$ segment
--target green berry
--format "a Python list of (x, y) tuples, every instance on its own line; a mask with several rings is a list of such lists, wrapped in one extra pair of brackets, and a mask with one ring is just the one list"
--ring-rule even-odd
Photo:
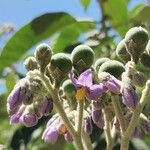
[(38, 69), (38, 65), (36, 60), (35, 57), (29, 57), (25, 60), (24, 65), (27, 71), (32, 71), (30, 70)]
[(123, 72), (125, 71), (124, 65), (120, 62), (115, 60), (110, 60), (105, 62), (100, 66), (99, 73), (103, 72), (107, 72), (116, 77), (116, 78), (120, 77)]
[(49, 66), (50, 71), (54, 78), (59, 80), (64, 78), (69, 72), (72, 68), (72, 63), (70, 59), (66, 54), (62, 53), (56, 53), (58, 54), (54, 54), (51, 59), (50, 68)]
[(71, 55), (74, 68), (80, 73), (84, 71), (89, 68), (90, 68), (94, 61), (94, 51), (88, 46), (84, 45), (80, 45), (76, 47), (75, 46), (74, 50), (73, 50)]
[(45, 71), (46, 66), (50, 63), (51, 58), (52, 54), (52, 51), (50, 47), (48, 46), (50, 45), (45, 44), (41, 44), (38, 46), (37, 47), (35, 51), (35, 55), (34, 53), (37, 63), (38, 61), (38, 63), (40, 67), (42, 72)]
[(120, 42), (117, 46), (116, 51), (116, 55), (125, 62), (127, 62), (131, 60), (130, 55), (127, 51), (126, 48), (124, 40), (120, 41)]
[(147, 30), (141, 27), (134, 27), (132, 28), (126, 33), (125, 37), (125, 41), (128, 53), (132, 56), (131, 57), (135, 63), (137, 63), (139, 59), (140, 55), (141, 56), (145, 49), (149, 39), (149, 36)]
[(143, 53), (141, 56), (140, 61), (144, 66), (150, 68), (150, 55), (146, 54), (148, 53)]
[(95, 65), (96, 66), (94, 66), (96, 71), (98, 71), (101, 65), (105, 62), (111, 59), (104, 57), (102, 58), (100, 58), (96, 60)]

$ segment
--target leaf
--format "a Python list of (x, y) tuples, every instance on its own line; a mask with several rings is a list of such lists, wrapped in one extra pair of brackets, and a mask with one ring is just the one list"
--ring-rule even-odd
[(131, 19), (137, 22), (145, 22), (150, 23), (150, 16), (149, 18), (150, 10), (150, 6), (148, 5), (140, 4), (136, 6), (131, 12)]
[(128, 29), (129, 29), (128, 24), (129, 26), (129, 22), (128, 11), (127, 4), (126, 0), (106, 0), (108, 1), (104, 2), (104, 10), (106, 14), (109, 18), (109, 20), (112, 25), (118, 32), (121, 36), (124, 36)]
[(83, 6), (86, 11), (89, 6), (91, 2), (91, 0), (80, 0), (80, 1)]
[(55, 41), (53, 48), (53, 50), (54, 48), (56, 52), (62, 49), (63, 49), (68, 46), (76, 43), (78, 39), (81, 34), (90, 30), (94, 28), (95, 28), (96, 24), (95, 26), (95, 22), (91, 21), (79, 21), (74, 23), (70, 25), (69, 25), (61, 31), (59, 35)]
[(6, 80), (6, 86), (9, 93), (13, 88), (16, 83), (16, 80), (17, 76), (13, 73), (11, 73), (7, 75)]
[(4, 47), (2, 52), (0, 56), (0, 69), (1, 69), (12, 64), (13, 62), (18, 61), (21, 56), (36, 44), (41, 41), (53, 35), (53, 34), (58, 32), (65, 27), (70, 24), (71, 24), (78, 21), (77, 20), (67, 13), (60, 12), (58, 13), (48, 13), (38, 17), (33, 20), (29, 23), (24, 26), (15, 33), (9, 40)]

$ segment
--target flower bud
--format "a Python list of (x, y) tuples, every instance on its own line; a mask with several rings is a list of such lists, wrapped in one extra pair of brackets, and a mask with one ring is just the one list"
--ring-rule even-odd
[(135, 109), (138, 101), (138, 97), (135, 91), (132, 87), (130, 88), (126, 88), (126, 87), (122, 89), (122, 96), (123, 102), (126, 106), (130, 108)]
[(44, 101), (42, 101), (42, 104), (40, 110), (41, 108), (41, 113), (45, 116), (47, 116), (52, 112), (53, 108), (53, 102), (51, 98), (47, 96), (46, 96)]
[(137, 63), (139, 59), (139, 58), (144, 51), (148, 42), (149, 38), (149, 36), (147, 30), (141, 27), (135, 27), (131, 28), (126, 34), (125, 37), (125, 41), (128, 53), (130, 54), (134, 62)]
[(107, 58), (103, 57), (103, 58), (96, 59), (98, 60), (95, 62), (95, 66), (94, 66), (96, 71), (98, 72), (99, 69), (102, 64), (107, 61), (111, 59)]
[(71, 80), (69, 79), (68, 79), (64, 81), (62, 85), (62, 87), (63, 91), (67, 94), (75, 94), (76, 90), (76, 89)]
[(89, 47), (85, 45), (80, 45), (78, 46), (73, 49), (73, 50), (71, 55), (74, 68), (79, 72), (77, 73), (80, 73), (90, 68), (94, 61), (94, 51)]
[(27, 71), (34, 70), (34, 69), (38, 69), (38, 65), (36, 60), (35, 57), (29, 57), (25, 60), (24, 65)]
[(29, 106), (31, 105), (27, 106), (26, 107), (26, 108), (22, 115), (21, 116), (19, 120), (19, 122), (26, 126), (26, 127), (30, 127), (36, 125), (38, 122), (38, 118), (35, 113), (34, 110), (35, 109), (31, 106), (33, 105)]
[(104, 118), (101, 110), (92, 110), (92, 119), (95, 124), (100, 128), (103, 128), (104, 126)]
[(69, 57), (65, 54), (61, 53), (56, 53), (58, 54), (53, 55), (51, 59), (50, 67), (49, 68), (52, 75), (56, 80), (62, 80), (69, 72), (72, 68), (72, 63)]
[(124, 66), (121, 62), (114, 60), (110, 60), (108, 61), (107, 61), (100, 66), (99, 73), (97, 74), (100, 74), (102, 72), (107, 72), (111, 74), (112, 75), (117, 78), (121, 76), (121, 75), (125, 70)]
[(20, 113), (16, 113), (11, 116), (10, 117), (10, 122), (11, 124), (15, 124), (19, 123), (19, 118), (20, 120), (21, 114)]
[(144, 74), (141, 72), (136, 72), (132, 77), (132, 82), (136, 85), (140, 87), (143, 87), (144, 86), (146, 82), (146, 78)]
[(140, 58), (140, 62), (146, 67), (150, 68), (150, 55), (146, 54), (148, 53), (143, 53)]
[(50, 63), (51, 58), (52, 54), (52, 51), (48, 44), (43, 43), (43, 44), (38, 45), (35, 51), (35, 55), (34, 53), (37, 63), (38, 61), (38, 63), (40, 67), (42, 72), (45, 71), (46, 66)]
[(116, 55), (125, 62), (127, 62), (131, 60), (130, 55), (127, 51), (126, 48), (124, 40), (120, 41), (120, 42), (117, 46), (116, 51)]

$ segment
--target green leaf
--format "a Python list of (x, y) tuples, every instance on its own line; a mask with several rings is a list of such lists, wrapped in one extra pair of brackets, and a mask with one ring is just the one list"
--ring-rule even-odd
[(11, 65), (14, 62), (19, 60), (21, 56), (36, 44), (41, 41), (53, 35), (53, 34), (58, 32), (65, 27), (70, 24), (77, 22), (75, 18), (66, 13), (60, 12), (58, 13), (48, 13), (38, 17), (33, 20), (29, 23), (24, 26), (13, 35), (9, 40), (4, 47), (2, 52), (0, 56), (0, 69), (5, 68), (3, 67)]
[(80, 1), (83, 6), (85, 10), (89, 7), (91, 0), (80, 0)]
[(59, 51), (59, 50), (63, 49), (71, 44), (75, 44), (76, 43), (78, 39), (81, 34), (95, 28), (96, 25), (95, 22), (91, 21), (78, 21), (74, 23), (69, 25), (61, 31), (59, 35), (55, 41), (54, 46), (53, 44), (53, 49), (55, 49), (55, 51)]
[(124, 36), (128, 29), (129, 29), (128, 24), (129, 26), (129, 22), (128, 11), (127, 4), (126, 0), (106, 0), (108, 1), (104, 2), (104, 10), (106, 14), (109, 18), (109, 20), (112, 25), (118, 32), (121, 36)]
[(13, 88), (16, 83), (16, 78), (17, 78), (16, 74), (12, 73), (11, 73), (7, 75), (6, 80), (6, 86), (9, 93)]
[(150, 10), (150, 6), (148, 5), (140, 4), (138, 5), (132, 10), (130, 14), (131, 14), (131, 19), (137, 22), (143, 22), (150, 23), (150, 16), (149, 18)]

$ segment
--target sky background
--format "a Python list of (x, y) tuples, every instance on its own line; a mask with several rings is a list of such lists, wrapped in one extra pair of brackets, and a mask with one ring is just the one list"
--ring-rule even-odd
[[(47, 12), (61, 12), (59, 11), (67, 12), (76, 17), (83, 18), (89, 18), (93, 19), (97, 21), (100, 20), (101, 17), (98, 5), (96, 0), (91, 0), (91, 3), (89, 8), (88, 8), (86, 12), (80, 3), (80, 0), (0, 0), (0, 24), (7, 23), (15, 24), (14, 25), (16, 29), (16, 30), (21, 27), (28, 22), (29, 22), (34, 18), (43, 14)], [(144, 3), (147, 1), (145, 0), (131, 0), (131, 1), (129, 4), (129, 8), (131, 8), (136, 5), (134, 4), (140, 3)], [(0, 48), (2, 48), (4, 43), (8, 40), (8, 35), (0, 40)], [(1, 93), (5, 90), (4, 83), (3, 84), (0, 80), (0, 93)], [(23, 66), (22, 62), (19, 68), (20, 68), (21, 72), (23, 72), (25, 71), (22, 66)], [(118, 14), (119, 12), (119, 7), (118, 9)]]

